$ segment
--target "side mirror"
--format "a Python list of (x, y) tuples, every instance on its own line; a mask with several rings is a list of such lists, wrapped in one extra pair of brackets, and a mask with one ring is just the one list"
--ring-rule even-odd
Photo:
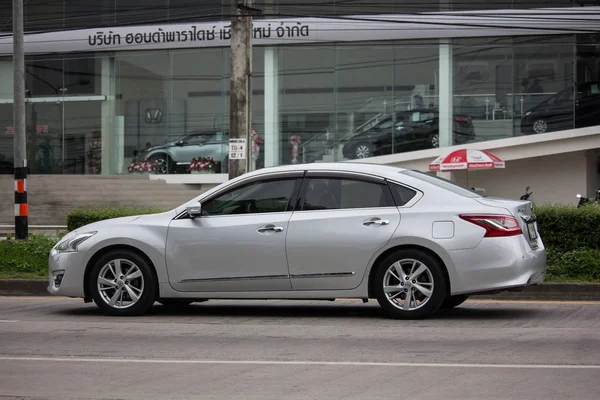
[(175, 145), (178, 146), (183, 146), (184, 144), (184, 142), (180, 140), (179, 140), (175, 142)]
[(191, 205), (186, 207), (186, 210), (191, 219), (195, 219), (197, 217), (201, 216), (201, 210), (202, 212), (201, 204), (199, 203), (196, 205)]

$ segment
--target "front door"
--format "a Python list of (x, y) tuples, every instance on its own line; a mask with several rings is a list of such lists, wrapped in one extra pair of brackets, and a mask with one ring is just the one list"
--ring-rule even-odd
[(285, 291), (291, 289), (285, 249), (285, 243), (294, 202), (300, 188), (302, 172), (281, 177), (255, 181), (228, 190), (202, 202), (202, 216), (192, 219), (186, 217), (174, 220), (170, 225), (166, 244), (167, 252), (167, 267), (171, 286), (178, 291), (208, 292), (263, 291)]
[(286, 247), (293, 290), (336, 290), (353, 289), (361, 283), (368, 265), (375, 254), (390, 240), (400, 221), (400, 214), (393, 201), (385, 181), (361, 176), (339, 175), (335, 174), (321, 175), (316, 172), (307, 172), (308, 178), (303, 186), (299, 210), (295, 211), (290, 221)]

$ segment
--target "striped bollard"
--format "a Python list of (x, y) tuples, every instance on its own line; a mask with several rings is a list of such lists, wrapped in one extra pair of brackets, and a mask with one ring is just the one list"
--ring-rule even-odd
[(28, 239), (28, 213), (27, 190), (27, 170), (26, 161), (23, 162), (23, 167), (15, 167), (14, 171), (15, 181), (15, 237), (18, 239)]

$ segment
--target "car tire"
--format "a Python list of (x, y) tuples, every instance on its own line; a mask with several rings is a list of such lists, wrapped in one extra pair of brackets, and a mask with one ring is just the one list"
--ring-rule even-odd
[(432, 135), (430, 139), (430, 144), (432, 148), (438, 148), (439, 146), (439, 134), (435, 133), (437, 134)]
[(449, 309), (457, 307), (465, 302), (469, 297), (468, 295), (457, 295), (453, 296), (449, 296), (442, 304), (440, 308), (443, 309)]
[(120, 316), (128, 316), (141, 315), (147, 312), (156, 300), (158, 291), (154, 270), (145, 259), (133, 251), (125, 250), (115, 250), (107, 253), (99, 258), (93, 266), (88, 284), (89, 291), (96, 305), (106, 314)]
[(545, 119), (541, 118), (537, 118), (533, 120), (531, 121), (533, 121), (530, 128), (530, 133), (535, 134), (541, 134), (550, 132), (550, 128), (549, 124)]
[[(397, 319), (418, 319), (428, 317), (437, 312), (447, 296), (447, 281), (443, 265), (434, 257), (423, 251), (415, 249), (402, 249), (391, 254), (380, 263), (375, 276), (374, 285), (375, 296), (382, 308), (387, 312), (389, 317)], [(407, 303), (406, 296), (410, 296)], [(397, 268), (402, 269), (401, 273)]]
[(371, 157), (373, 156), (373, 150), (372, 146), (368, 143), (364, 142), (359, 142), (361, 143), (356, 144), (353, 149), (353, 158), (356, 159), (361, 159)]
[(174, 173), (176, 168), (174, 163), (170, 156), (166, 154), (160, 154), (152, 156), (147, 160), (154, 163), (154, 161), (158, 162), (160, 170), (156, 174), (167, 174)]

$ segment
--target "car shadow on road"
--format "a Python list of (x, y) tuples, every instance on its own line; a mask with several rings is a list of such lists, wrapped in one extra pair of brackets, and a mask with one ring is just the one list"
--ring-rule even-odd
[[(220, 318), (246, 318), (250, 317), (263, 318), (333, 318), (376, 319), (388, 319), (384, 310), (375, 301), (368, 304), (361, 304), (357, 302), (324, 302), (317, 304), (313, 302), (308, 304), (266, 301), (262, 304), (255, 301), (245, 305), (243, 301), (220, 301), (213, 302), (195, 303), (186, 307), (177, 308), (165, 307), (156, 303), (145, 316), (139, 318), (160, 318), (164, 317), (175, 318), (179, 317)], [(509, 319), (516, 320), (546, 317), (553, 312), (551, 308), (546, 308), (505, 304), (485, 305), (466, 302), (463, 306), (448, 310), (441, 310), (427, 320), (498, 320)], [(102, 312), (95, 306), (57, 310), (57, 314), (76, 316), (90, 316), (103, 317)]]

